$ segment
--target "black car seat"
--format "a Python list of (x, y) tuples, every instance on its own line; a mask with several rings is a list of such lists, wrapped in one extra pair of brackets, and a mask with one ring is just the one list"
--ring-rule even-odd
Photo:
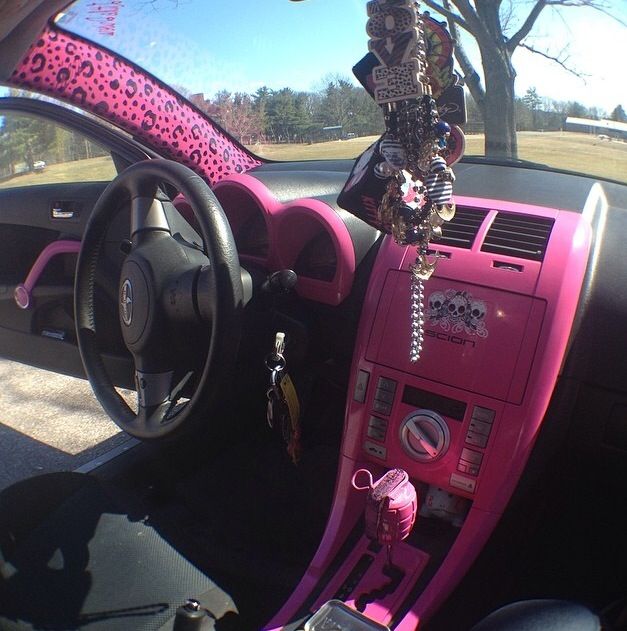
[(598, 617), (587, 608), (579, 604), (558, 600), (530, 600), (509, 604), (495, 611), (473, 627), (471, 631), (601, 631), (601, 623)]

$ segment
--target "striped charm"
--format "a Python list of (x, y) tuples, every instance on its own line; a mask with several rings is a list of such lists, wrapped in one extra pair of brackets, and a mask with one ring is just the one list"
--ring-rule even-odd
[(452, 196), (452, 184), (450, 180), (437, 173), (429, 173), (425, 179), (425, 185), (428, 196), (432, 203), (440, 205), (450, 203)]
[(444, 158), (438, 155), (438, 156), (434, 157), (430, 164), (430, 168), (429, 169), (431, 173), (442, 173), (447, 167), (446, 160), (445, 162)]
[(379, 152), (388, 164), (395, 169), (400, 170), (405, 169), (407, 165), (407, 154), (402, 144), (398, 139), (390, 137), (384, 137), (379, 146)]

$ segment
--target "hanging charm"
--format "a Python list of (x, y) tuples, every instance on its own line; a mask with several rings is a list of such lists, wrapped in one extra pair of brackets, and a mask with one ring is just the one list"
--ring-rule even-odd
[(422, 351), (424, 319), (424, 283), (434, 272), (438, 257), (430, 255), (429, 242), (442, 236), (442, 225), (454, 218), (453, 185), (455, 178), (449, 164), (460, 158), (464, 138), (459, 128), (440, 118), (439, 105), (443, 116), (451, 115), (451, 123), (462, 124), (465, 119), (463, 89), (459, 86), (453, 69), (453, 43), (444, 26), (420, 12), (417, 0), (371, 0), (367, 5), (368, 20), (367, 25), (369, 55), (354, 68), (355, 74), (383, 110), (386, 132), (357, 162), (338, 200), (339, 204), (379, 229), (390, 234), (399, 245), (416, 247), (416, 259), (411, 268), (411, 322), (410, 361), (417, 361)]
[(423, 348), (424, 330), (424, 288), (423, 279), (416, 268), (416, 263), (410, 268), (411, 274), (411, 291), (410, 300), (411, 330), (410, 353), (410, 361), (415, 362), (419, 359)]

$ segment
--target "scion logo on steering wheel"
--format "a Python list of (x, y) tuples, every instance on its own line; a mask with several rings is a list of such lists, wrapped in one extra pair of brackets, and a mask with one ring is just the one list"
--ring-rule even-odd
[(133, 313), (133, 288), (130, 279), (126, 279), (122, 286), (120, 300), (122, 320), (126, 326), (130, 326), (132, 321)]

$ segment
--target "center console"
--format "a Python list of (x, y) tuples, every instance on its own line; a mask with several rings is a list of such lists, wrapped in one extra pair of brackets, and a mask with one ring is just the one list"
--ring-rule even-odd
[[(385, 551), (374, 549), (363, 536), (352, 545), (346, 542), (363, 512), (363, 498), (350, 486), (351, 475), (364, 466), (376, 477), (395, 467), (406, 470), (419, 492), (420, 514), (456, 531), (442, 558), (434, 560), (418, 539), (402, 543), (403, 576), (393, 593), (360, 608), (372, 619), (400, 630), (415, 629), (451, 592), (478, 555), (503, 512), (522, 473), (542, 423), (567, 347), (590, 248), (590, 227), (584, 216), (569, 212), (486, 200), (457, 198), (460, 218), (449, 239), (437, 246), (440, 258), (436, 274), (426, 283), (424, 348), (419, 362), (410, 363), (410, 252), (386, 238), (379, 253), (366, 296), (353, 363), (340, 466), (333, 508), (322, 543), (296, 593), (267, 628), (293, 628), (288, 624), (306, 611), (313, 612), (329, 599), (338, 599), (353, 607), (368, 584), (381, 583), (381, 562)], [(429, 581), (420, 579), (429, 565)]]

